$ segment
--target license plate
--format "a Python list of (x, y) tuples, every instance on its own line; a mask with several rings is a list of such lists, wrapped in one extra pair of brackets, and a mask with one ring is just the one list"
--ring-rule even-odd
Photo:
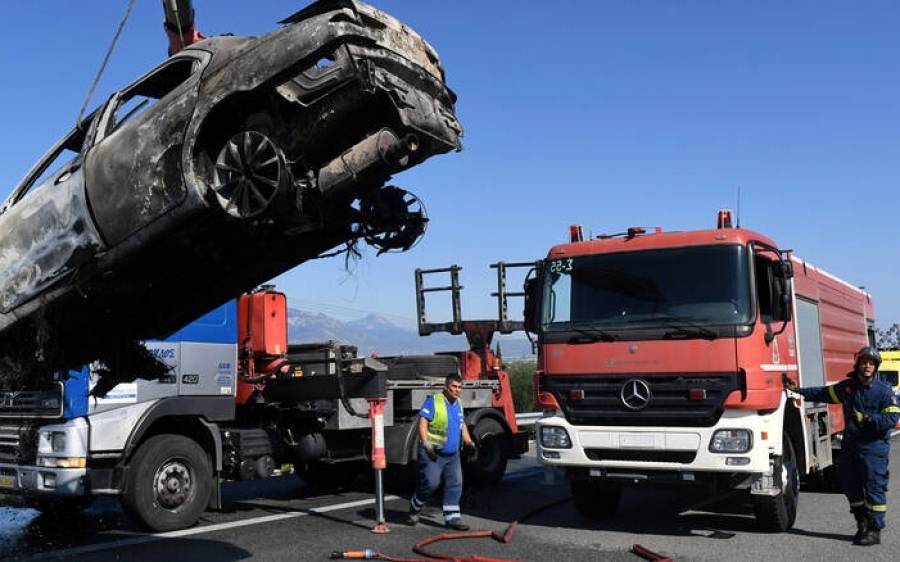
[(10, 476), (0, 476), (0, 488), (14, 489), (15, 485), (15, 478)]
[(629, 447), (652, 448), (655, 444), (654, 436), (646, 434), (626, 434), (624, 435), (620, 435), (619, 441), (620, 447)]

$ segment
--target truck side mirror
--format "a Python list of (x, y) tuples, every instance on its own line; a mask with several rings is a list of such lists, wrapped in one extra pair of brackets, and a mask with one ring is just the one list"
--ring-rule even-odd
[(793, 264), (789, 261), (780, 261), (780, 276), (784, 279), (792, 279), (794, 275)]
[(791, 293), (792, 289), (790, 280), (793, 275), (793, 268), (791, 262), (781, 261), (772, 268), (771, 289), (771, 300), (770, 305), (772, 322), (781, 322), (781, 327), (777, 330), (773, 331), (767, 327), (766, 341), (771, 342), (776, 336), (784, 331), (792, 318), (792, 297)]
[(776, 270), (776, 275), (773, 280), (772, 304), (773, 314), (773, 320), (786, 323), (790, 321), (792, 317), (791, 296), (791, 284), (787, 275), (792, 275), (792, 269), (789, 263), (782, 262), (782, 268)]

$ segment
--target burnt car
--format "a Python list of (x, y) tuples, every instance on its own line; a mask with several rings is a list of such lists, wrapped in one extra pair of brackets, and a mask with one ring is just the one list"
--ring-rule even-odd
[(388, 183), (393, 174), (417, 165), (434, 155), (460, 149), (462, 129), (454, 114), (455, 95), (448, 87), (436, 51), (409, 27), (371, 6), (352, 0), (321, 0), (285, 19), (280, 29), (258, 37), (223, 36), (206, 38), (180, 51), (108, 99), (49, 150), (0, 207), (0, 374), (41, 375), (99, 360), (121, 373), (143, 369), (133, 363), (139, 340), (162, 337), (222, 303), (302, 263), (364, 240), (384, 251), (408, 249), (423, 234), (427, 218), (417, 197)]

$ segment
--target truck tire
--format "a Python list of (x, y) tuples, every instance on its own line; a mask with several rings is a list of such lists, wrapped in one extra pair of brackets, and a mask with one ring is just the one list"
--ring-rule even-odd
[(782, 457), (776, 457), (775, 470), (780, 471), (781, 489), (775, 496), (754, 495), (752, 496), (757, 525), (762, 530), (770, 532), (785, 532), (792, 527), (796, 519), (799, 497), (799, 473), (794, 446), (786, 432), (783, 436), (784, 449)]
[(162, 532), (183, 529), (195, 524), (208, 505), (213, 485), (213, 476), (209, 458), (206, 453), (195, 441), (180, 435), (162, 434), (151, 437), (139, 447), (131, 462), (131, 468), (125, 492), (121, 499), (123, 508), (129, 516), (153, 531)]
[(442, 381), (449, 374), (459, 374), (459, 361), (455, 356), (449, 355), (408, 355), (410, 356), (381, 357), (377, 358), (388, 367), (387, 379), (396, 380), (423, 380), (436, 379)]
[(613, 482), (597, 480), (571, 480), (571, 489), (574, 502), (579, 513), (585, 520), (596, 520), (614, 517), (618, 510), (622, 492), (621, 484)]
[[(466, 471), (466, 480), (476, 485), (485, 486), (494, 486), (501, 480), (505, 473), (507, 466), (507, 435), (500, 423), (495, 419), (483, 418), (477, 421), (471, 436), (478, 445), (478, 453), (474, 461), (464, 462), (464, 467)], [(463, 455), (465, 460), (466, 454), (464, 450)]]

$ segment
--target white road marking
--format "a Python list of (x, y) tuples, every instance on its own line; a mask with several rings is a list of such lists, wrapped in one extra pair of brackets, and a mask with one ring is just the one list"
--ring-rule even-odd
[[(182, 530), (160, 533), (116, 541), (42, 553), (30, 558), (34, 560), (54, 558), (54, 559), (115, 549), (147, 543), (162, 539), (177, 538), (278, 521), (293, 518), (326, 513), (340, 510), (360, 507), (375, 504), (373, 498), (315, 508), (303, 509), (238, 521), (196, 527)], [(395, 495), (386, 495), (384, 501), (391, 501), (403, 498)]]

